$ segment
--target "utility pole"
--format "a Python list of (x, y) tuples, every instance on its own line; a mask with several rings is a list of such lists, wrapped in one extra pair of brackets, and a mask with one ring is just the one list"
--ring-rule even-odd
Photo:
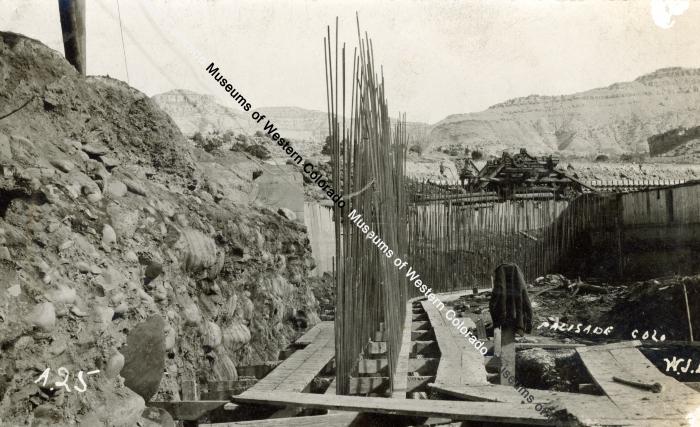
[(69, 63), (73, 65), (81, 75), (86, 76), (86, 43), (85, 20), (85, 0), (58, 0), (60, 18), (65, 56)]

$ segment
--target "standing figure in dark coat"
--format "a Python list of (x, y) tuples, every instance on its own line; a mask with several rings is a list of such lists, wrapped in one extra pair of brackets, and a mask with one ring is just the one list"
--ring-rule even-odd
[(503, 263), (496, 268), (494, 272), (494, 286), (489, 303), (489, 309), (493, 322), (494, 328), (503, 327), (510, 327), (519, 335), (523, 336), (525, 332), (530, 333), (532, 330), (532, 307), (527, 292), (526, 286), (522, 272), (516, 264), (510, 263)]

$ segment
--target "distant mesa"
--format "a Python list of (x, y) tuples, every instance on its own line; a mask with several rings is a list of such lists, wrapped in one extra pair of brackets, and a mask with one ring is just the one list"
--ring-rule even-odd
[[(422, 143), (424, 154), (449, 146), (454, 153), (464, 153), (466, 148), (492, 154), (524, 148), (530, 153), (540, 155), (555, 153), (578, 155), (615, 155), (650, 152), (649, 138), (677, 129), (690, 129), (698, 125), (700, 110), (700, 69), (674, 67), (660, 69), (627, 82), (619, 82), (575, 94), (552, 96), (533, 95), (507, 100), (480, 112), (450, 115), (433, 125), (409, 121), (407, 127), (413, 142), (426, 137), (428, 144)], [(218, 102), (214, 97), (185, 90), (175, 90), (152, 97), (156, 102), (174, 121), (185, 135), (192, 135), (196, 132), (207, 133), (217, 130), (251, 135), (263, 128), (237, 106)], [(259, 107), (275, 124), (285, 138), (322, 143), (328, 134), (328, 121), (326, 112), (295, 107)]]
[(554, 152), (585, 155), (602, 153), (610, 155), (629, 153), (649, 152), (648, 138), (676, 128), (696, 126), (700, 107), (700, 69), (676, 68), (663, 68), (628, 82), (615, 83), (608, 86), (568, 95), (554, 96), (533, 95), (509, 100), (492, 106), (483, 112), (451, 115), (434, 125), (429, 135), (431, 147), (455, 145), (479, 149), (490, 154), (523, 147), (533, 154), (544, 154)]
[[(259, 124), (252, 120), (248, 113), (243, 113), (239, 107), (233, 104), (229, 107), (221, 104), (213, 96), (200, 94), (191, 91), (178, 89), (153, 96), (153, 100), (173, 119), (183, 133), (190, 136), (197, 132), (204, 134), (217, 130), (223, 132), (230, 130), (236, 133), (253, 134), (258, 130), (262, 131), (264, 123)], [(328, 117), (325, 111), (312, 110), (291, 106), (285, 107), (262, 107), (256, 108), (272, 120), (279, 131), (285, 138), (300, 141), (323, 142), (328, 134)], [(407, 123), (409, 130), (413, 128), (427, 129), (428, 125), (424, 123)]]

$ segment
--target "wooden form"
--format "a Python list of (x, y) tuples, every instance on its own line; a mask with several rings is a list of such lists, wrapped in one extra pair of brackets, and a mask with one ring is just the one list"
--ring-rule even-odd
[[(660, 372), (637, 348), (641, 344), (638, 340), (604, 345), (581, 348), (577, 349), (582, 361), (596, 383), (605, 393), (616, 407), (619, 413), (618, 418), (633, 421), (634, 425), (687, 425), (687, 417), (700, 406), (700, 394), (691, 388)], [(567, 407), (567, 411), (584, 423), (601, 422), (600, 417), (587, 407)], [(650, 384), (659, 383), (664, 389), (658, 393), (613, 381), (613, 376), (629, 380)]]
[(412, 313), (412, 304), (410, 301), (406, 303), (405, 318), (403, 328), (402, 341), (398, 356), (391, 397), (397, 399), (405, 399), (408, 391), (408, 381), (409, 361), (411, 349), (413, 316)]
[(263, 404), (283, 406), (299, 406), (307, 408), (326, 409), (419, 417), (441, 417), (464, 421), (496, 422), (533, 425), (553, 425), (553, 423), (534, 409), (534, 405), (513, 404), (505, 403), (449, 401), (429, 400), (395, 399), (372, 397), (344, 396), (334, 396), (305, 393), (273, 392), (253, 392), (249, 391), (237, 396), (233, 396), (232, 400), (237, 403), (254, 404)]
[(421, 303), (430, 320), (433, 328), (441, 356), (436, 375), (435, 383), (457, 385), (470, 384), (474, 385), (481, 384), (488, 384), (485, 370), (483, 357), (465, 337), (461, 335), (458, 329), (447, 321), (444, 313), (437, 309), (433, 303), (426, 300)]

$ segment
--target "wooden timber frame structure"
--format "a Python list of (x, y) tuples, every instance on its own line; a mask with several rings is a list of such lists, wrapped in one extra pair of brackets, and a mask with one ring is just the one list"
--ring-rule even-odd
[(541, 200), (517, 200), (464, 205), (449, 199), (435, 198), (429, 202), (410, 204), (408, 208), (408, 258), (425, 283), (429, 284), (435, 292), (446, 292), (472, 288), (474, 284), (481, 288), (489, 288), (491, 271), (502, 262), (514, 262), (521, 267), (528, 282), (545, 274), (557, 271), (563, 258), (580, 248), (582, 234), (595, 233), (618, 251), (611, 256), (617, 263), (618, 275), (622, 275), (626, 262), (624, 254), (625, 243), (638, 231), (646, 234), (674, 236), (673, 241), (688, 240), (688, 245), (693, 245), (693, 230), (700, 226), (700, 182), (695, 181), (672, 186), (625, 193), (608, 193), (584, 194), (571, 201)]
[[(357, 362), (374, 333), (381, 330), (385, 341), (391, 390), (402, 340), (407, 298), (406, 282), (392, 262), (394, 258), (387, 257), (377, 246), (379, 238), (398, 258), (406, 254), (406, 202), (404, 195), (405, 162), (408, 144), (404, 117), (392, 128), (385, 92), (384, 77), (375, 65), (372, 42), (369, 36), (361, 37), (358, 18), (357, 26), (359, 46), (354, 51), (351, 77), (346, 88), (346, 53), (344, 43), (339, 50), (337, 19), (334, 44), (329, 27), (324, 43), (326, 62), (326, 73), (329, 131), (331, 139), (332, 180), (336, 189), (342, 189), (346, 203), (345, 208), (334, 207), (336, 254), (336, 313), (335, 332), (336, 354), (336, 391), (338, 395), (348, 394), (351, 374), (357, 369)], [(370, 240), (359, 225), (368, 227), (377, 236)], [(354, 222), (347, 215), (354, 210), (362, 218)]]

